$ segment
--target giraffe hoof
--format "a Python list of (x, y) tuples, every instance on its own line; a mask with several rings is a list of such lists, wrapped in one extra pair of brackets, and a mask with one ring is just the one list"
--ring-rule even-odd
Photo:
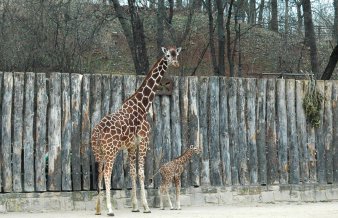
[(133, 209), (132, 212), (140, 212), (140, 210), (138, 209)]
[(176, 210), (176, 208), (172, 208), (169, 210)]
[(143, 213), (151, 213), (151, 211), (149, 209), (148, 211), (144, 211)]
[(96, 212), (95, 215), (101, 215), (101, 212)]
[(164, 208), (160, 208), (160, 210), (166, 210)]
[(107, 213), (108, 216), (114, 216), (114, 213), (112, 211), (111, 213)]

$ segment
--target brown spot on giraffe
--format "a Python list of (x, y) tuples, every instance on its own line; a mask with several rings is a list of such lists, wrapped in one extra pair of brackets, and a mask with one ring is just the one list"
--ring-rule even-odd
[[(149, 142), (150, 126), (146, 119), (146, 115), (154, 99), (156, 88), (163, 77), (167, 67), (171, 65), (175, 66), (179, 66), (177, 58), (182, 48), (169, 47), (171, 48), (161, 48), (165, 55), (157, 61), (151, 69), (142, 83), (135, 93), (125, 100), (121, 107), (115, 113), (107, 115), (94, 127), (91, 137), (91, 144), (95, 159), (98, 164), (98, 169), (99, 173), (98, 178), (98, 195), (96, 207), (96, 214), (101, 214), (100, 201), (100, 195), (102, 187), (103, 176), (106, 188), (106, 199), (108, 211), (108, 215), (114, 215), (112, 208), (110, 195), (111, 181), (111, 175), (114, 162), (118, 152), (123, 149), (128, 150), (128, 157), (130, 164), (130, 173), (132, 181), (132, 192), (131, 196), (132, 206), (132, 211), (139, 212), (136, 194), (136, 153), (139, 149), (138, 169), (138, 173), (140, 188), (140, 193), (143, 206), (146, 213), (150, 212), (146, 198), (144, 186), (144, 164)], [(152, 84), (155, 80), (155, 84), (151, 87), (146, 84)]]

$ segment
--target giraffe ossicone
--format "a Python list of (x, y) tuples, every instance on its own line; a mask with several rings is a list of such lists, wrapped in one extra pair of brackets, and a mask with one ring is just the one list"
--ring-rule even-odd
[[(104, 116), (98, 124), (93, 128), (91, 138), (91, 145), (96, 162), (98, 162), (98, 195), (96, 205), (96, 215), (101, 214), (100, 199), (103, 176), (106, 189), (106, 198), (108, 215), (113, 216), (114, 214), (112, 208), (110, 192), (111, 184), (111, 177), (113, 165), (118, 152), (123, 149), (128, 150), (128, 157), (130, 164), (130, 173), (132, 181), (132, 192), (131, 197), (132, 207), (132, 211), (137, 212), (139, 211), (136, 193), (136, 178), (138, 173), (141, 199), (145, 214), (151, 212), (147, 203), (144, 185), (144, 164), (149, 142), (150, 126), (146, 118), (147, 113), (154, 99), (156, 90), (167, 69), (171, 65), (176, 67), (180, 66), (177, 58), (182, 48), (170, 47), (161, 49), (164, 53), (163, 57), (158, 60), (151, 69), (142, 83), (135, 93), (125, 100), (120, 108), (114, 113)], [(138, 172), (136, 172), (136, 164), (137, 150), (138, 152)]]

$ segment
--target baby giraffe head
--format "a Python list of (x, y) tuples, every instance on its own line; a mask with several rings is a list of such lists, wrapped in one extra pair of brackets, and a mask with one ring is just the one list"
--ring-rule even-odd
[(164, 54), (165, 59), (168, 61), (168, 66), (173, 65), (175, 67), (179, 67), (179, 62), (178, 62), (177, 58), (181, 50), (181, 47), (178, 48), (174, 47), (169, 47), (168, 49), (164, 47), (162, 47), (162, 50)]
[(192, 145), (191, 144), (189, 149), (192, 150), (195, 154), (199, 154), (203, 151), (202, 150), (200, 147)]

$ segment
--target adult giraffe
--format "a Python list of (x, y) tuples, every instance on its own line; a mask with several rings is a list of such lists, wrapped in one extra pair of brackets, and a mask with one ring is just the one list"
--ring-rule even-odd
[(177, 68), (179, 65), (177, 57), (182, 49), (173, 47), (167, 48), (162, 47), (164, 56), (157, 61), (149, 72), (141, 85), (132, 96), (126, 99), (119, 110), (112, 114), (104, 116), (99, 123), (93, 128), (91, 139), (91, 143), (96, 162), (98, 162), (98, 196), (96, 204), (96, 214), (101, 215), (100, 200), (100, 192), (102, 188), (102, 179), (104, 175), (106, 190), (106, 198), (108, 211), (108, 215), (114, 216), (112, 208), (110, 195), (111, 181), (111, 175), (114, 162), (119, 150), (126, 149), (128, 152), (128, 157), (130, 164), (130, 173), (132, 181), (132, 192), (131, 196), (133, 212), (139, 212), (136, 191), (136, 153), (138, 150), (138, 162), (139, 168), (138, 172), (140, 187), (140, 193), (145, 214), (151, 212), (147, 202), (144, 187), (144, 164), (149, 142), (150, 126), (146, 119), (146, 115), (154, 99), (156, 90), (168, 67), (172, 65)]

